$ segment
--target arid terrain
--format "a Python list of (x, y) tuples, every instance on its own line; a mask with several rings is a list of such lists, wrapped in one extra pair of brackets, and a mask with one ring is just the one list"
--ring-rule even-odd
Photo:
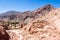
[(1, 37), (0, 35), (0, 40), (60, 40), (60, 8), (55, 8), (51, 5), (50, 4), (46, 5), (42, 7), (32, 11), (21, 12), (13, 11), (9, 11), (0, 15), (0, 33)]

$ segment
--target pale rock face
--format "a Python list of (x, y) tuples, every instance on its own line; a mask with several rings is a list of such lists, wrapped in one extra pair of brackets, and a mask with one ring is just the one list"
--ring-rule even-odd
[(54, 9), (56, 10), (52, 10), (48, 13), (43, 16), (38, 17), (40, 18), (35, 19), (25, 26), (20, 30), (7, 30), (7, 32), (10, 36), (11, 39), (9, 40), (60, 40), (60, 11), (59, 13), (60, 9)]
[(26, 39), (29, 40), (56, 40), (60, 40), (60, 11), (59, 13), (60, 9), (54, 9), (56, 10), (51, 10), (50, 12), (39, 18), (38, 18), (35, 20), (31, 22), (26, 26), (25, 27), (27, 32), (28, 30), (29, 34), (33, 35), (29, 37), (31, 38), (29, 39), (28, 38), (27, 36)]

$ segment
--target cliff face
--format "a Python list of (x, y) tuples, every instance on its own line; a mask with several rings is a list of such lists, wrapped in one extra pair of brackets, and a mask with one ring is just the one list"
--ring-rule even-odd
[[(24, 26), (22, 29), (20, 29), (20, 32), (19, 31), (17, 32), (17, 30), (14, 30), (14, 31), (11, 30), (10, 32), (9, 30), (7, 31), (9, 35), (11, 36), (11, 35), (14, 35), (14, 36), (12, 36), (10, 40), (14, 39), (13, 40), (60, 40), (60, 8), (59, 9), (53, 9), (47, 13), (43, 15), (38, 17), (38, 18), (32, 20), (34, 20), (28, 23), (26, 26)], [(14, 38), (14, 37), (18, 37), (17, 39)], [(10, 35), (10, 33), (13, 33)], [(16, 34), (15, 36), (14, 34)], [(15, 31), (15, 32), (14, 31)], [(17, 36), (16, 36), (17, 35)], [(18, 36), (19, 36), (19, 37)], [(13, 37), (13, 38), (12, 38)], [(19, 39), (20, 38), (20, 39)]]

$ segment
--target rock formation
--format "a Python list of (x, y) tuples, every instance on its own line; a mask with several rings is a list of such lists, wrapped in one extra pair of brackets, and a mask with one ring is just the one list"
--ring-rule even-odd
[[(50, 5), (48, 5), (41, 8), (40, 8), (31, 12), (32, 13), (32, 15), (28, 14), (28, 13), (30, 13), (30, 11), (27, 12), (23, 12), (26, 13), (24, 17), (22, 17), (22, 20), (24, 18), (24, 20), (22, 22), (24, 22), (22, 23), (23, 24), (23, 23), (27, 23), (27, 24), (20, 28), (19, 29), (13, 29), (13, 30), (6, 30), (6, 32), (9, 34), (10, 38), (9, 40), (60, 40), (60, 8), (57, 8), (56, 9)], [(29, 16), (28, 16), (29, 15)], [(33, 15), (33, 16), (32, 16)], [(32, 17), (31, 16), (32, 16)]]
[[(23, 40), (60, 40), (60, 30), (59, 32), (60, 28), (60, 13), (59, 15), (60, 12), (59, 11), (60, 9), (56, 9), (54, 10), (55, 9), (51, 10), (48, 14), (46, 14), (43, 16), (41, 16), (38, 18), (29, 23), (26, 27), (25, 25), (25, 28), (24, 32), (26, 29), (27, 34), (28, 32), (27, 37), (25, 33), (25, 39)], [(29, 35), (31, 36), (28, 36)]]
[[(4, 20), (4, 21), (15, 21), (15, 22), (19, 22), (19, 24), (21, 26), (21, 24), (24, 26), (23, 24), (25, 24), (25, 25), (28, 24), (30, 21), (32, 21), (32, 19), (35, 19), (38, 18), (40, 15), (44, 15), (46, 13), (50, 12), (52, 9), (56, 9), (52, 6), (50, 4), (40, 8), (38, 8), (39, 9), (33, 10), (34, 11), (16, 12), (16, 11), (9, 11), (0, 15), (0, 19)], [(21, 23), (22, 20), (23, 24)], [(29, 20), (27, 21), (27, 20)], [(31, 19), (31, 20), (30, 20)]]
[(4, 28), (0, 25), (0, 40), (9, 40), (10, 38), (10, 37)]

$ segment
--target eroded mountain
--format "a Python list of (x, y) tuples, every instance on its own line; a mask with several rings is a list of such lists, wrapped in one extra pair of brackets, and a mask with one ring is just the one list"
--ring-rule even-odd
[[(32, 11), (19, 12), (15, 11), (9, 11), (0, 15), (0, 19), (6, 22), (8, 22), (7, 26), (9, 24), (11, 24), (10, 21), (15, 22), (12, 24), (16, 26), (19, 27), (17, 26), (21, 27), (26, 25), (34, 19), (38, 18), (40, 15), (46, 15), (44, 14), (49, 13), (52, 9), (56, 9), (51, 5), (50, 4), (46, 5), (42, 7)], [(20, 23), (16, 25), (15, 23), (17, 22)]]
[[(24, 20), (29, 17), (33, 18), (39, 15), (39, 14), (43, 14), (49, 12), (50, 10), (55, 9), (54, 7), (49, 4), (49, 5), (45, 5), (44, 7), (39, 8), (33, 11), (25, 11), (26, 12), (8, 11), (8, 12), (0, 14), (0, 16), (1, 18), (6, 18), (10, 20), (12, 20), (15, 19), (19, 21), (19, 20)], [(13, 17), (11, 18), (11, 17)], [(18, 20), (18, 19), (20, 19)]]

